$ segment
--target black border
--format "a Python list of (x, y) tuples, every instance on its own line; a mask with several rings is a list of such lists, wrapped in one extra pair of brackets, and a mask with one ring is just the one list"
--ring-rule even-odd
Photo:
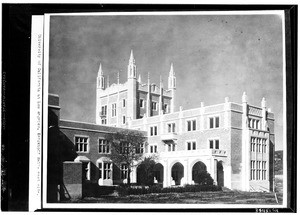
[[(297, 118), (297, 29), (298, 5), (203, 5), (189, 4), (181, 5), (135, 4), (2, 4), (2, 43), (3, 47), (2, 52), (2, 132), (1, 141), (2, 139), (2, 158), (1, 162), (2, 168), (2, 191), (1, 207), (2, 211), (28, 211), (29, 159), (29, 131), (30, 73), (31, 15), (43, 15), (47, 13), (95, 12), (150, 12), (157, 11), (161, 12), (168, 11), (226, 11), (230, 10), (234, 11), (257, 10), (284, 10), (286, 22), (286, 66), (287, 108), (287, 153), (288, 157), (287, 161), (288, 173), (288, 208), (277, 208), (279, 212), (296, 212), (296, 194), (297, 190), (296, 177), (296, 168)], [(256, 212), (256, 208), (206, 209), (189, 209), (185, 208), (179, 209), (136, 209), (117, 208), (113, 209), (44, 209), (41, 211), (91, 211), (114, 212), (142, 212), (146, 211), (157, 212), (252, 212)]]

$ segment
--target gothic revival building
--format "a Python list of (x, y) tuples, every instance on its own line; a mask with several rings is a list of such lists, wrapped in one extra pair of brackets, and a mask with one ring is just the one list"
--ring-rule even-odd
[[(53, 158), (52, 154), (60, 154), (60, 160), (65, 161), (62, 168), (63, 183), (70, 194), (81, 195), (79, 187), (84, 186), (84, 181), (90, 181), (102, 186), (126, 183), (128, 168), (125, 164), (118, 168), (109, 157), (110, 149), (109, 142), (105, 140), (105, 134), (125, 129), (131, 129), (138, 130), (148, 137), (148, 145), (142, 150), (145, 156), (155, 155), (157, 164), (154, 169), (155, 175), (154, 181), (161, 184), (165, 187), (177, 185), (194, 184), (194, 177), (199, 172), (205, 170), (211, 175), (216, 184), (232, 189), (248, 191), (269, 191), (274, 189), (274, 151), (275, 147), (274, 126), (274, 114), (266, 106), (266, 101), (263, 97), (260, 107), (249, 104), (246, 93), (242, 94), (241, 103), (232, 102), (226, 97), (223, 103), (210, 106), (206, 106), (201, 102), (200, 107), (185, 110), (181, 107), (177, 110), (175, 106), (176, 94), (176, 79), (173, 65), (171, 65), (168, 80), (168, 88), (164, 89), (162, 80), (159, 85), (151, 84), (149, 74), (147, 83), (142, 83), (141, 77), (137, 78), (138, 74), (133, 52), (131, 51), (128, 67), (127, 83), (120, 83), (118, 78), (116, 84), (109, 85), (105, 79), (101, 64), (98, 71), (96, 95), (96, 124), (60, 120), (58, 96), (49, 95), (49, 144), (48, 155), (49, 159)], [(139, 182), (139, 166), (131, 171), (131, 182)], [(48, 160), (48, 171), (58, 172), (55, 168), (59, 162), (54, 160)], [(48, 192), (52, 192), (54, 186), (60, 182), (50, 177), (47, 182), (54, 185), (49, 187)]]
[[(135, 129), (147, 132), (149, 146), (145, 149), (146, 155), (157, 154), (159, 158), (157, 166), (156, 180), (166, 186), (189, 184), (193, 184), (195, 174), (203, 169), (208, 171), (217, 184), (230, 188), (248, 191), (255, 190), (273, 190), (274, 169), (273, 165), (274, 155), (274, 115), (266, 106), (266, 101), (263, 97), (260, 107), (248, 104), (247, 95), (243, 94), (241, 104), (231, 102), (226, 97), (224, 103), (206, 107), (202, 102), (199, 108), (183, 110), (181, 106), (177, 112), (175, 105), (176, 95), (176, 79), (173, 65), (171, 65), (168, 80), (168, 88), (164, 89), (162, 80), (159, 85), (151, 84), (149, 74), (147, 83), (142, 83), (140, 74), (138, 79), (137, 67), (132, 50), (131, 52), (127, 70), (128, 74), (127, 82), (122, 84), (118, 82), (109, 86), (105, 84), (104, 72), (100, 64), (97, 80), (96, 119), (97, 124)], [(132, 178), (136, 178), (133, 174)]]

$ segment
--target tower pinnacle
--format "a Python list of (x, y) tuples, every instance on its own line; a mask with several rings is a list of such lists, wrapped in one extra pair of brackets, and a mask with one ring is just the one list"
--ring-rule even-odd
[(103, 73), (101, 61), (100, 63), (98, 72), (98, 76), (103, 76), (104, 74)]
[(132, 78), (136, 79), (137, 75), (137, 69), (135, 64), (135, 60), (133, 55), (133, 51), (131, 50), (129, 61), (128, 68), (128, 78)]
[(173, 67), (173, 63), (171, 63), (171, 64), (168, 80), (168, 88), (171, 89), (176, 89), (176, 80), (175, 73)]

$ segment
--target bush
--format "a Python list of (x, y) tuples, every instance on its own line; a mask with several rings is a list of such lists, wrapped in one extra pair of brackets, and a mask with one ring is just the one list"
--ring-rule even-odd
[(204, 185), (209, 186), (214, 185), (214, 182), (211, 176), (210, 175), (207, 171), (201, 171), (195, 175), (195, 179), (194, 180), (196, 184), (200, 185)]
[(138, 195), (154, 193), (176, 193), (193, 192), (212, 191), (222, 191), (221, 187), (213, 185), (187, 185), (183, 187), (171, 187), (163, 188), (159, 185), (149, 186), (139, 186), (134, 187), (126, 186), (120, 186), (116, 188), (117, 192), (122, 196), (131, 195)]

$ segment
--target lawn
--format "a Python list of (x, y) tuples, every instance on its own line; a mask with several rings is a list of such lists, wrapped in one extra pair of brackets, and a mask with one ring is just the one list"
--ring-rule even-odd
[(282, 177), (276, 177), (275, 181), (276, 191), (278, 202), (276, 202), (275, 194), (273, 193), (254, 192), (232, 191), (231, 190), (210, 192), (200, 192), (192, 193), (194, 192), (180, 193), (156, 193), (140, 195), (119, 196), (115, 195), (109, 195), (97, 198), (92, 197), (88, 197), (81, 199), (69, 201), (69, 203), (144, 203), (157, 204), (166, 203), (189, 204), (251, 204), (274, 205), (282, 205)]
[(247, 192), (229, 191), (224, 192), (222, 191), (218, 191), (216, 192), (208, 192), (186, 193), (174, 193), (152, 194), (139, 195), (121, 196), (104, 196), (100, 198), (87, 197), (79, 200), (72, 201), (72, 203), (153, 203), (168, 203), (191, 204), (265, 204), (270, 205), (272, 204), (277, 205), (282, 203), (282, 194), (277, 194), (277, 196), (279, 203), (277, 204), (274, 193)]

